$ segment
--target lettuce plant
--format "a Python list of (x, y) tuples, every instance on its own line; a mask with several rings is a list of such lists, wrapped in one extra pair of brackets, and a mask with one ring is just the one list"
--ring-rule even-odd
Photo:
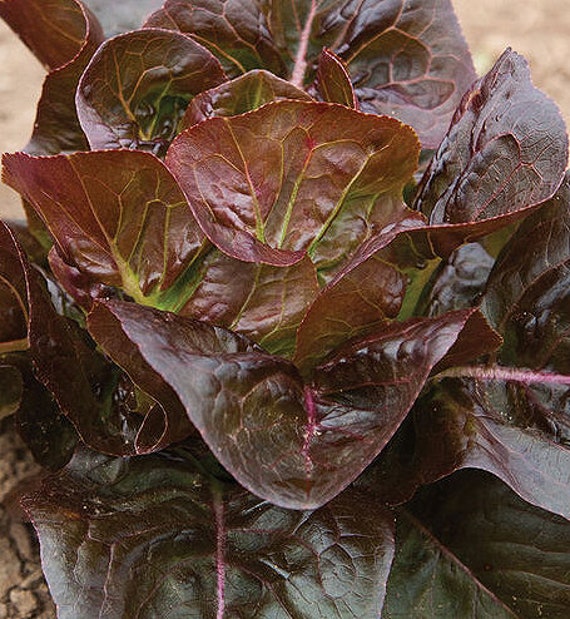
[(154, 1), (4, 0), (0, 14), (48, 68), (31, 140), (22, 152), (3, 155), (3, 180), (22, 195), (28, 223), (0, 227), (0, 412), (15, 416), (20, 432), (47, 473), (21, 498), (40, 539), (43, 568), (60, 617), (349, 618), (568, 617), (570, 599), (570, 175), (565, 175), (569, 141), (557, 107), (532, 85), (526, 60), (507, 49), (488, 73), (478, 78), (449, 0), (292, 0), (178, 0)]

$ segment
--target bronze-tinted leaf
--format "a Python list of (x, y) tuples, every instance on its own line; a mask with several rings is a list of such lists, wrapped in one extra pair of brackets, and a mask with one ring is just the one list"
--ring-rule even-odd
[(153, 150), (157, 154), (164, 152), (168, 144), (178, 131), (178, 125), (190, 100), (198, 93), (220, 84), (225, 78), (222, 67), (210, 52), (190, 38), (180, 33), (155, 29), (147, 29), (119, 35), (105, 42), (95, 54), (81, 78), (77, 94), (77, 109), (80, 121), (92, 149), (127, 147)]
[(0, 14), (17, 33), (50, 71), (45, 80), (37, 110), (32, 137), (26, 148), (27, 152), (38, 154), (54, 154), (64, 151), (87, 150), (87, 142), (78, 121), (75, 105), (75, 91), (81, 75), (91, 57), (103, 39), (103, 33), (98, 22), (82, 3), (75, 0), (47, 0), (47, 2), (35, 0), (9, 0), (0, 3)]
[(568, 157), (568, 139), (562, 117), (556, 105), (532, 85), (529, 69), (525, 59), (508, 49), (487, 75), (480, 79), (464, 97), (453, 119), (449, 132), (431, 161), (422, 181), (415, 206), (428, 216), (432, 224), (470, 222), (503, 217), (530, 208), (551, 197), (560, 185)]
[[(241, 260), (283, 266), (294, 264), (307, 252), (318, 265), (323, 258), (330, 264), (345, 259), (370, 232), (377, 220), (386, 220), (386, 211), (402, 210), (401, 191), (416, 166), (419, 146), (412, 130), (394, 119), (363, 114), (339, 105), (293, 101), (271, 103), (245, 115), (226, 118), (212, 118), (185, 131), (171, 145), (165, 162), (177, 179), (197, 220), (207, 236), (226, 254)], [(326, 249), (325, 258), (320, 257), (321, 247)]]
[(166, 0), (164, 7), (151, 16), (145, 25), (147, 27), (167, 28), (187, 33), (206, 47), (217, 56), (230, 77), (234, 77), (253, 69), (264, 68), (279, 76), (285, 77), (283, 61), (276, 47), (260, 2), (245, 0), (202, 0), (198, 2), (187, 0)]
[(126, 619), (169, 616), (173, 619), (212, 618), (226, 616), (317, 619), (346, 616), (346, 611), (368, 619), (379, 617), (386, 591), (386, 582), (393, 556), (393, 521), (381, 502), (351, 489), (316, 511), (293, 511), (277, 507), (257, 498), (235, 484), (227, 485), (205, 474), (186, 460), (155, 456), (133, 459), (114, 459), (81, 451), (65, 470), (44, 480), (34, 492), (28, 493), (23, 502), (38, 533), (46, 577), (61, 619), (90, 619), (104, 615)]
[(324, 49), (319, 57), (315, 88), (322, 101), (341, 104), (354, 109), (359, 109), (359, 104), (346, 65), (338, 56), (328, 49)]
[(232, 116), (252, 111), (269, 102), (286, 99), (313, 100), (306, 92), (294, 86), (289, 82), (274, 75), (264, 70), (252, 70), (243, 75), (224, 83), (217, 87), (199, 94), (191, 101), (181, 122), (181, 130), (192, 126), (208, 118), (216, 116)]
[(184, 197), (173, 178), (160, 161), (149, 153), (122, 151), (99, 151), (35, 158), (20, 153), (4, 156), (4, 179), (32, 204), (50, 230), (65, 261), (86, 274), (89, 280), (120, 288), (135, 298), (148, 303), (151, 296), (157, 304), (168, 303), (160, 294), (168, 295), (168, 290), (201, 250), (205, 240), (189, 210)]
[[(304, 385), (295, 366), (284, 359), (268, 354), (229, 331), (131, 303), (109, 301), (97, 303), (89, 317), (89, 329), (98, 342), (101, 329), (108, 330), (111, 324), (131, 341), (147, 364), (171, 386), (185, 407), (188, 415), (218, 460), (244, 487), (276, 504), (296, 509), (320, 506), (337, 495), (363, 471), (385, 446), (402, 422), (422, 388), (431, 370), (456, 342), (471, 312), (458, 312), (439, 319), (420, 319), (406, 323), (394, 323), (379, 333), (344, 348), (325, 364), (316, 369), (314, 384)], [(122, 362), (122, 337), (106, 338), (105, 351), (118, 362)]]

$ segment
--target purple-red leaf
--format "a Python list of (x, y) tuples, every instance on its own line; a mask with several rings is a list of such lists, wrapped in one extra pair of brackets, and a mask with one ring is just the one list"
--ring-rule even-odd
[(252, 70), (245, 74), (198, 95), (192, 99), (180, 124), (181, 130), (192, 126), (208, 118), (216, 116), (231, 116), (245, 113), (256, 109), (267, 103), (287, 99), (311, 101), (312, 99), (306, 92), (294, 86), (289, 82), (276, 76), (266, 70)]
[(80, 122), (92, 149), (127, 147), (146, 148), (158, 154), (164, 152), (168, 144), (178, 131), (178, 125), (191, 98), (198, 93), (220, 84), (225, 78), (224, 72), (216, 59), (210, 52), (190, 38), (180, 33), (154, 29), (130, 32), (106, 41), (92, 58), (79, 83), (76, 102)]
[(32, 204), (51, 232), (65, 262), (83, 272), (89, 280), (120, 288), (138, 300), (151, 296), (157, 304), (169, 305), (168, 290), (201, 250), (205, 241), (175, 181), (160, 160), (148, 153), (125, 151), (100, 151), (37, 158), (18, 153), (4, 156), (4, 179)]
[(90, 12), (77, 0), (10, 0), (0, 3), (0, 14), (23, 40), (50, 71), (44, 83), (31, 139), (26, 148), (27, 152), (38, 154), (55, 154), (62, 151), (86, 150), (87, 143), (78, 121), (74, 99), (78, 81), (89, 60), (104, 38), (100, 25)]
[(191, 419), (210, 448), (226, 469), (251, 491), (277, 504), (293, 508), (316, 507), (336, 496), (378, 455), (406, 416), (434, 365), (440, 361), (457, 340), (472, 312), (459, 312), (436, 319), (420, 319), (407, 323), (394, 323), (374, 337), (370, 337), (341, 351), (325, 365), (316, 368), (314, 385), (305, 385), (292, 363), (257, 349), (230, 332), (201, 323), (129, 303), (115, 301), (97, 304), (89, 317), (89, 329), (98, 342), (102, 325), (107, 333), (111, 325), (125, 336), (107, 337), (105, 344), (106, 353), (119, 362), (122, 337), (129, 338), (142, 357), (176, 392)]
[(202, 0), (198, 3), (187, 0), (167, 0), (164, 7), (149, 19), (147, 26), (176, 29), (186, 33), (202, 43), (218, 56), (231, 77), (255, 68), (264, 68), (300, 87), (313, 81), (318, 58), (324, 48), (329, 48), (346, 63), (363, 110), (393, 116), (415, 127), (425, 148), (435, 148), (445, 133), (450, 119), (464, 92), (476, 78), (470, 55), (453, 10), (450, 0), (430, 0), (418, 6), (409, 0), (386, 3), (373, 0), (357, 3), (341, 1), (313, 0), (246, 2), (239, 0)]
[(480, 79), (464, 97), (454, 117), (448, 133), (426, 171), (416, 201), (416, 207), (430, 217), (431, 224), (471, 222), (497, 218), (528, 209), (551, 197), (560, 184), (568, 158), (568, 142), (563, 119), (555, 104), (532, 85), (528, 65), (522, 57), (507, 49), (487, 75)]
[(359, 109), (359, 104), (346, 65), (339, 57), (330, 50), (325, 48), (320, 55), (318, 61), (318, 66), (315, 85), (316, 90), (321, 100), (333, 103), (338, 103), (354, 109)]
[(0, 355), (11, 352), (28, 349), (28, 326), (29, 314), (26, 276), (22, 264), (22, 253), (13, 233), (6, 224), (0, 221), (0, 313), (2, 320), (0, 324)]
[(112, 459), (80, 452), (64, 471), (43, 481), (39, 488), (25, 497), (24, 504), (40, 537), (43, 568), (61, 619), (73, 619), (105, 616), (132, 619), (144, 616), (197, 617), (258, 617), (318, 619), (350, 615), (371, 618), (380, 617), (393, 553), (393, 519), (380, 502), (351, 489), (316, 511), (299, 512), (272, 506), (234, 485), (225, 485), (201, 473), (188, 462), (152, 456), (141, 459)]
[(229, 328), (260, 344), (264, 349), (272, 353), (288, 356), (292, 354), (295, 346), (296, 330), (319, 290), (315, 268), (308, 256), (290, 267), (276, 267), (268, 265), (240, 262), (215, 250), (208, 255), (199, 268), (196, 278), (197, 283), (190, 298), (177, 309), (177, 313)]
[(190, 35), (217, 55), (228, 74), (233, 77), (253, 69), (264, 68), (277, 75), (284, 76), (284, 64), (271, 34), (262, 3), (239, 0), (202, 0), (198, 2), (187, 0), (166, 0), (164, 7), (150, 17), (144, 26), (178, 30)]
[(380, 331), (388, 318), (395, 318), (399, 312), (406, 288), (406, 276), (391, 265), (373, 257), (356, 268), (341, 276), (321, 291), (309, 308), (298, 329), (294, 360), (303, 373), (307, 372), (326, 356), (335, 347), (352, 338), (366, 335), (374, 331)]
[(368, 234), (374, 219), (385, 219), (385, 210), (391, 211), (416, 166), (419, 146), (412, 130), (393, 119), (362, 114), (339, 105), (282, 100), (244, 115), (226, 118), (213, 118), (187, 130), (174, 141), (167, 154), (166, 163), (178, 181), (203, 231), (224, 253), (241, 260), (283, 266), (295, 264), (307, 251), (318, 266), (320, 246), (324, 247), (326, 261), (333, 264), (345, 258)]

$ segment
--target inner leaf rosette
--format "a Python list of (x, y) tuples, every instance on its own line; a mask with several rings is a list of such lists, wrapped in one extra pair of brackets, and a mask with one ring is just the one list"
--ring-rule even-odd
[(336, 104), (295, 101), (281, 101), (268, 104), (248, 114), (225, 118), (213, 118), (182, 132), (170, 147), (165, 162), (179, 183), (200, 226), (208, 238), (227, 255), (248, 262), (260, 262), (277, 266), (290, 266), (308, 253), (318, 267), (339, 263), (376, 230), (392, 223), (404, 208), (400, 194), (417, 166), (419, 146), (414, 130), (392, 118), (363, 114)]

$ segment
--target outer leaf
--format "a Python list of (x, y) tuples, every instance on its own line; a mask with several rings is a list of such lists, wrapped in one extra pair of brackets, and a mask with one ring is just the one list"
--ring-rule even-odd
[[(568, 177), (555, 199), (524, 221), (498, 258), (490, 277), (487, 291), (483, 299), (483, 309), (505, 339), (505, 344), (497, 356), (500, 364), (482, 368), (464, 367), (446, 372), (447, 376), (468, 377), (453, 383), (446, 382), (436, 396), (437, 406), (430, 407), (445, 419), (447, 464), (484, 468), (498, 475), (526, 500), (570, 518), (570, 502), (568, 498), (570, 459), (570, 426), (568, 422), (570, 395), (569, 339), (568, 266), (570, 262), (570, 181)], [(527, 252), (532, 242), (533, 252)]]
[(220, 483), (205, 477), (187, 463), (156, 457), (128, 460), (106, 459), (89, 454), (79, 454), (65, 472), (46, 480), (38, 491), (24, 500), (39, 535), (44, 570), (61, 619), (108, 617), (124, 619), (163, 616), (166, 611), (171, 618), (235, 616), (285, 618), (359, 617), (373, 619), (379, 616), (393, 552), (392, 521), (377, 502), (352, 490), (315, 512), (296, 512), (272, 506), (236, 486), (222, 487)]
[(87, 143), (78, 121), (74, 101), (75, 92), (80, 76), (97, 47), (103, 40), (103, 34), (99, 23), (83, 5), (75, 0), (50, 0), (46, 1), (8, 0), (0, 4), (0, 14), (19, 35), (36, 55), (50, 70), (44, 84), (37, 111), (33, 134), (25, 151), (37, 154), (53, 154), (66, 150), (86, 150)]
[(322, 100), (334, 103), (338, 103), (354, 109), (359, 109), (359, 103), (355, 92), (353, 88), (347, 68), (343, 61), (335, 54), (332, 51), (325, 48), (319, 56), (317, 74), (315, 86), (317, 92)]
[[(390, 118), (362, 114), (337, 105), (296, 101), (284, 101), (270, 104), (245, 115), (227, 118), (213, 118), (186, 131), (175, 140), (168, 151), (166, 163), (180, 184), (195, 216), (205, 233), (224, 253), (241, 260), (284, 266), (294, 264), (308, 251), (318, 265), (320, 244), (327, 248), (326, 258), (329, 263), (338, 262), (367, 236), (374, 219), (384, 219), (382, 207), (387, 206), (389, 213), (416, 165), (419, 146), (411, 129)], [(335, 224), (339, 219), (343, 222), (340, 231)]]
[[(121, 288), (136, 299), (148, 302), (149, 295), (160, 304), (160, 294), (168, 290), (201, 250), (204, 240), (175, 181), (160, 161), (148, 153), (120, 151), (78, 153), (37, 159), (20, 153), (4, 156), (4, 179), (31, 203), (49, 228), (65, 261), (96, 281)], [(162, 297), (165, 304), (170, 302)]]
[(46, 68), (52, 71), (61, 68), (72, 60), (79, 53), (86, 43), (88, 28), (95, 26), (95, 22), (81, 3), (75, 0), (4, 0), (0, 5), (0, 15), (18, 35)]
[(269, 1), (265, 3), (274, 37), (289, 62), (294, 78), (298, 67), (311, 69), (323, 47), (328, 47), (345, 61), (352, 76), (363, 111), (392, 115), (411, 125), (418, 131), (424, 148), (436, 148), (445, 132), (450, 118), (463, 93), (476, 77), (468, 49), (449, 0), (430, 0), (419, 5), (409, 0), (382, 2), (372, 0), (356, 3), (343, 0), (302, 0), (291, 3)]
[(196, 286), (190, 298), (180, 309), (178, 313), (229, 328), (251, 339), (273, 354), (289, 356), (294, 352), (296, 331), (310, 304), (319, 292), (315, 267), (308, 257), (289, 267), (280, 268), (267, 265), (240, 262), (214, 250), (209, 254), (200, 267), (196, 277)]
[(125, 302), (97, 303), (89, 318), (89, 330), (99, 342), (101, 325), (108, 334), (112, 324), (119, 335), (105, 340), (105, 351), (120, 363), (120, 341), (126, 336), (150, 366), (174, 389), (203, 438), (224, 467), (252, 492), (286, 508), (318, 507), (338, 494), (378, 455), (401, 423), (420, 391), (431, 369), (447, 352), (457, 339), (471, 313), (462, 312), (434, 320), (428, 319), (392, 325), (381, 334), (356, 343), (316, 370), (314, 387), (304, 386), (293, 364), (250, 347), (233, 333)]
[(231, 116), (245, 113), (256, 109), (269, 102), (287, 99), (303, 100), (310, 101), (311, 97), (304, 91), (295, 87), (291, 83), (263, 70), (252, 70), (243, 75), (222, 84), (212, 89), (199, 94), (192, 99), (181, 122), (181, 130), (192, 126), (208, 118), (216, 116)]
[(79, 119), (92, 149), (125, 147), (149, 148), (157, 153), (162, 152), (177, 132), (179, 122), (191, 98), (196, 94), (220, 84), (225, 78), (222, 68), (210, 52), (190, 38), (175, 32), (154, 29), (137, 31), (118, 36), (105, 42), (91, 60), (80, 81), (76, 100)]
[(568, 160), (568, 141), (563, 120), (554, 103), (532, 85), (528, 65), (522, 57), (507, 49), (487, 75), (478, 81), (464, 98), (453, 119), (450, 130), (432, 160), (423, 178), (415, 206), (429, 216), (432, 224), (468, 222), (496, 218), (532, 207), (551, 197), (559, 186)]
[(106, 37), (111, 37), (120, 33), (138, 29), (142, 24), (145, 18), (153, 11), (159, 8), (162, 4), (163, 0), (121, 0), (121, 2), (108, 2), (108, 0), (81, 0), (84, 4), (90, 8), (100, 21), (105, 31)]
[(265, 68), (277, 75), (284, 76), (284, 65), (271, 34), (266, 17), (261, 9), (261, 2), (244, 0), (201, 0), (197, 2), (188, 0), (166, 0), (164, 7), (151, 16), (147, 22), (146, 27), (169, 28), (190, 34), (219, 58), (228, 74), (233, 77), (252, 69)]
[(16, 412), (20, 407), (23, 391), (23, 383), (21, 374), (18, 369), (11, 365), (0, 364), (0, 420)]
[(21, 256), (18, 244), (13, 233), (6, 224), (0, 221), (0, 313), (2, 320), (0, 324), (0, 355), (28, 348), (28, 319), (29, 315), (27, 295), (26, 278), (21, 262)]
[(524, 617), (545, 617), (560, 619), (566, 617), (570, 605), (569, 584), (570, 565), (567, 550), (570, 539), (570, 524), (563, 519), (524, 503), (501, 482), (479, 472), (467, 471), (449, 479), (424, 496), (414, 507), (414, 512), (431, 531), (441, 544), (468, 566), (473, 577), (481, 582), (514, 611), (511, 616)]
[(397, 529), (397, 552), (388, 583), (388, 593), (382, 615), (383, 619), (399, 619), (405, 617), (413, 617), (419, 619), (446, 619), (450, 617), (485, 619), (513, 619), (517, 616), (491, 591), (473, 574), (467, 565), (426, 528), (423, 523), (401, 509), (399, 513)]

